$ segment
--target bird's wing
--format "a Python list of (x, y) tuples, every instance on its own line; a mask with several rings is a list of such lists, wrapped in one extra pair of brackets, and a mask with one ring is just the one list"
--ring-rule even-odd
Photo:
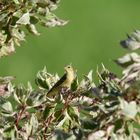
[(59, 79), (61, 80), (58, 80), (55, 84), (48, 92), (48, 93), (52, 92), (55, 88), (59, 87), (66, 79), (66, 74), (65, 74)]

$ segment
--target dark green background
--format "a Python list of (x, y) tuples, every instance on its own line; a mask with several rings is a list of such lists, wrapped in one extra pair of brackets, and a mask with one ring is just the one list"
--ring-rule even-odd
[(78, 71), (79, 77), (83, 74), (87, 73), (92, 68), (96, 73), (97, 63), (99, 67), (102, 62), (108, 68), (118, 74), (120, 75), (121, 69), (112, 62), (112, 60), (126, 53), (127, 51), (119, 47), (119, 41), (125, 38), (125, 34), (128, 32), (129, 33), (135, 29), (139, 29), (140, 23), (139, 6), (140, 8), (140, 0), (61, 0), (58, 10), (55, 13), (60, 17), (70, 21), (67, 25), (63, 27), (59, 27), (51, 28), (47, 29), (39, 26), (38, 28), (41, 32), (41, 36), (37, 37), (31, 35), (27, 37), (27, 41), (24, 43), (22, 43), (22, 47), (16, 49), (16, 53), (10, 56), (0, 59), (0, 76), (12, 75), (16, 76), (16, 82), (26, 83), (28, 80), (33, 82), (37, 71), (41, 69), (46, 65), (48, 69), (48, 71), (53, 73), (58, 72), (61, 76), (63, 73), (63, 67), (67, 64), (72, 63)]

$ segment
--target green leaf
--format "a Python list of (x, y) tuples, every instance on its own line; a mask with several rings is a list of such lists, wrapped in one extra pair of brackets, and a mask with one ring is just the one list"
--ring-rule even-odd
[(35, 35), (40, 35), (40, 34), (37, 30), (35, 25), (33, 24), (29, 24), (25, 27), (27, 27), (28, 31)]
[(36, 16), (30, 16), (30, 23), (33, 24), (37, 24), (39, 21), (38, 17)]
[(58, 74), (53, 75), (47, 72), (47, 70), (45, 66), (44, 69), (38, 72), (37, 74), (36, 83), (40, 88), (47, 89), (47, 90), (51, 89), (51, 88), (59, 79), (59, 78)]
[(12, 0), (16, 3), (14, 4), (19, 4), (19, 1), (17, 0)]
[(43, 112), (43, 116), (44, 120), (53, 113), (54, 113), (54, 107), (48, 106), (46, 106), (44, 111)]
[(76, 91), (79, 85), (78, 80), (77, 76), (71, 86), (71, 89), (72, 91)]
[(94, 120), (85, 119), (83, 120), (81, 120), (81, 125), (84, 129), (88, 129), (93, 130), (98, 126), (99, 126), (98, 122), (92, 121)]
[(45, 83), (47, 82), (41, 79), (37, 78), (36, 79), (35, 81), (37, 85), (43, 88), (48, 89), (49, 89), (49, 87), (47, 83)]
[(55, 111), (59, 111), (63, 109), (64, 107), (64, 103), (60, 102), (58, 102), (55, 107)]
[(60, 122), (60, 123), (56, 126), (61, 128), (62, 126), (62, 129), (65, 131), (63, 132), (68, 132), (69, 131), (71, 127), (71, 123), (69, 119), (66, 117), (61, 121)]
[(70, 107), (67, 108), (67, 112), (72, 120), (73, 122), (74, 120), (76, 126), (76, 123), (80, 123), (79, 120), (79, 115), (80, 115), (77, 107), (68, 106)]
[(132, 124), (134, 128), (135, 132), (139, 137), (140, 139), (140, 132), (139, 134), (140, 130), (140, 124), (136, 122), (132, 122), (134, 123)]
[(40, 1), (37, 1), (38, 6), (43, 8), (47, 7), (47, 3), (48, 5), (47, 1), (43, 0), (38, 0)]
[(15, 138), (15, 131), (14, 126), (10, 126), (8, 127), (4, 130), (3, 135), (2, 133), (3, 138), (14, 140)]
[(114, 131), (115, 132), (122, 128), (122, 127), (124, 123), (123, 119), (118, 119), (117, 121), (116, 119)]
[(46, 100), (45, 94), (42, 93), (44, 92), (38, 91), (32, 91), (27, 99), (26, 104), (31, 107), (35, 107), (39, 106), (43, 104), (43, 102), (47, 101)]

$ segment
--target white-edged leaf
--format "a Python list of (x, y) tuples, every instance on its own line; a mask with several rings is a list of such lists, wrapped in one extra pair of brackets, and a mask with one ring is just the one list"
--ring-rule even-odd
[(4, 110), (10, 113), (14, 112), (13, 111), (13, 108), (11, 103), (9, 102), (7, 102), (3, 104), (2, 107)]
[(30, 16), (28, 11), (27, 13), (23, 14), (23, 16), (15, 23), (25, 25), (30, 24)]
[(99, 140), (103, 139), (103, 138), (105, 135), (105, 131), (101, 130), (97, 131), (96, 132), (91, 134), (88, 136), (88, 140)]
[(32, 132), (33, 134), (37, 131), (39, 123), (38, 125), (38, 121), (35, 115), (33, 114), (32, 114), (30, 122), (30, 125), (32, 125)]
[(16, 93), (14, 92), (13, 96), (14, 95), (15, 102), (16, 100), (20, 105), (21, 103)]
[(128, 117), (133, 119), (133, 117), (134, 119), (138, 111), (137, 109), (137, 105), (135, 101), (132, 101), (128, 103), (127, 101), (120, 99), (121, 104), (120, 105), (120, 106), (122, 110), (122, 114)]

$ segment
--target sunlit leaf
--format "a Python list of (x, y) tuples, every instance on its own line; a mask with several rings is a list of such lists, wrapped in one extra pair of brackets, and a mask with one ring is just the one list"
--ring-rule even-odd
[(2, 107), (6, 112), (12, 113), (13, 112), (13, 108), (11, 103), (9, 102), (7, 102), (3, 104)]
[(120, 105), (122, 110), (122, 114), (130, 118), (133, 118), (134, 119), (138, 111), (137, 108), (136, 102), (134, 101), (132, 101), (129, 103), (124, 100), (119, 100), (121, 101), (121, 105)]
[(28, 12), (24, 14), (23, 15), (17, 22), (17, 24), (21, 24), (25, 25), (30, 24), (30, 16)]

